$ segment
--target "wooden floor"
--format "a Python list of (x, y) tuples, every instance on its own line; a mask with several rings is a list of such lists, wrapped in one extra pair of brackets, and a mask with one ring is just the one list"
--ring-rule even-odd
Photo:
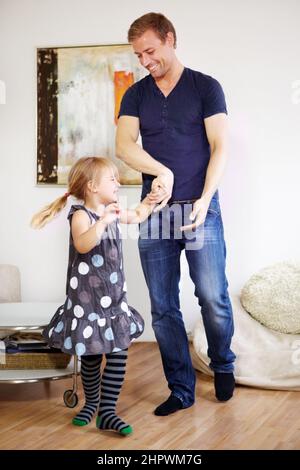
[[(94, 422), (83, 428), (71, 425), (71, 420), (79, 406), (75, 409), (66, 408), (62, 400), (63, 391), (71, 387), (71, 379), (48, 383), (0, 385), (0, 449), (129, 449), (187, 450), (212, 449), (300, 449), (300, 392), (292, 392), (263, 390), (238, 386), (234, 398), (226, 403), (218, 403), (215, 398), (212, 379), (197, 372), (197, 398), (194, 406), (166, 417), (156, 417), (153, 413), (154, 407), (163, 401), (169, 394), (162, 371), (158, 349), (156, 343), (134, 343), (130, 350), (126, 381), (118, 405), (118, 414), (135, 428), (131, 436), (123, 437), (111, 432), (105, 432), (97, 430)], [(82, 404), (82, 391), (80, 387), (80, 396)]]

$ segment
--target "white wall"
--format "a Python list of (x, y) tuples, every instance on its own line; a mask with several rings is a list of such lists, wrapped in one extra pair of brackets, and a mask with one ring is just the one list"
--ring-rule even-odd
[[(0, 79), (6, 83), (6, 104), (0, 104), (0, 189), (1, 205), (0, 262), (16, 264), (20, 267), (22, 276), (22, 294), (25, 301), (43, 300), (58, 301), (64, 297), (68, 236), (65, 214), (42, 232), (34, 232), (28, 225), (33, 212), (65, 191), (63, 188), (35, 187), (36, 148), (36, 47), (116, 43), (125, 42), (128, 27), (135, 18), (150, 10), (163, 12), (174, 22), (178, 35), (178, 56), (185, 65), (216, 77), (222, 84), (226, 94), (231, 121), (231, 144), (230, 161), (220, 190), (228, 253), (228, 276), (232, 291), (237, 292), (252, 273), (265, 265), (287, 259), (300, 259), (299, 183), (300, 171), (299, 156), (300, 86), (296, 81), (300, 79), (300, 3), (296, 0), (208, 1), (200, 0), (156, 0), (151, 2), (144, 0), (125, 1), (79, 0), (0, 0)], [(135, 241), (127, 240), (124, 245), (126, 267), (130, 302), (143, 313), (147, 324), (144, 340), (153, 338), (150, 323), (150, 311), (147, 293), (141, 270)], [(183, 261), (182, 272), (182, 305), (188, 330), (192, 328), (198, 316), (198, 307), (187, 272), (187, 266)], [(138, 200), (140, 191), (136, 188), (124, 188), (121, 195), (128, 195), (130, 202)]]

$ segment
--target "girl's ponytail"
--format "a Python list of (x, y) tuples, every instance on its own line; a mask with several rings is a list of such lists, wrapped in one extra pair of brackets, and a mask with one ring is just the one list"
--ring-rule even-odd
[(114, 163), (110, 159), (99, 157), (83, 157), (78, 159), (71, 169), (68, 176), (68, 190), (71, 191), (66, 193), (61, 197), (57, 198), (54, 202), (48, 205), (36, 214), (33, 217), (31, 221), (31, 227), (36, 228), (41, 228), (53, 219), (66, 205), (67, 199), (70, 194), (75, 198), (84, 202), (86, 195), (86, 191), (89, 180), (91, 181), (100, 176), (105, 169), (110, 169), (118, 178), (118, 170)]
[(67, 192), (65, 194), (46, 206), (32, 217), (30, 226), (33, 228), (42, 228), (54, 218), (66, 205), (68, 196), (71, 194)]

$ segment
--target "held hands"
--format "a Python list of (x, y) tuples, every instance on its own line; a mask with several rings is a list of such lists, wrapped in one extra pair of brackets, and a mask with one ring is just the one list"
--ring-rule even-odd
[(112, 203), (107, 206), (106, 207), (104, 211), (103, 216), (101, 220), (107, 225), (111, 224), (113, 222), (119, 218), (121, 210), (119, 204), (117, 203)]
[(210, 203), (207, 199), (201, 198), (200, 197), (193, 205), (193, 209), (189, 217), (189, 218), (192, 222), (194, 219), (194, 223), (180, 227), (181, 232), (182, 231), (191, 230), (196, 228), (201, 225), (205, 221), (208, 209)]
[(155, 178), (152, 183), (151, 192), (147, 196), (147, 200), (151, 204), (159, 204), (154, 210), (155, 213), (165, 207), (172, 194), (173, 187), (174, 181), (174, 176), (172, 171), (167, 169), (164, 173), (162, 173)]

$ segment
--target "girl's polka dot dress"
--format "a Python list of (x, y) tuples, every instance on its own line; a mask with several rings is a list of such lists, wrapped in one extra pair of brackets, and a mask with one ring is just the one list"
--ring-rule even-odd
[[(91, 251), (85, 254), (78, 253), (73, 244), (72, 236), (70, 233), (70, 241), (69, 262), (67, 278), (67, 297), (64, 305), (60, 306), (48, 326), (44, 329), (43, 334), (51, 347), (58, 348), (67, 354), (90, 355), (115, 352), (127, 348), (133, 339), (139, 337), (144, 329), (144, 321), (138, 312), (127, 304), (126, 287), (122, 263), (122, 245), (118, 223), (114, 222), (107, 227), (103, 237)], [(100, 217), (81, 205), (72, 205), (68, 217), (71, 225), (72, 216), (76, 210), (84, 210), (88, 215), (93, 225)]]

